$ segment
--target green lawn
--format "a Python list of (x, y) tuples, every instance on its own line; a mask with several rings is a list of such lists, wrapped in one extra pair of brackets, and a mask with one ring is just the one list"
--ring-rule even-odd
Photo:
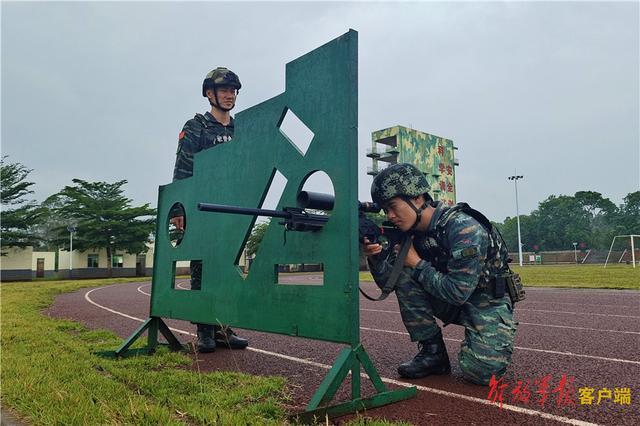
[[(630, 265), (616, 265), (604, 267), (600, 265), (546, 265), (524, 266), (512, 265), (512, 269), (520, 274), (523, 282), (528, 287), (561, 287), (584, 288), (619, 289), (631, 289), (640, 290), (640, 267), (634, 268)], [(360, 281), (373, 281), (369, 272), (360, 272)]]
[(538, 265), (534, 266), (512, 266), (512, 269), (520, 274), (523, 282), (526, 286), (549, 287), (561, 287), (615, 289), (640, 289), (640, 267), (634, 268), (630, 265), (609, 265), (605, 268), (601, 265)]
[(2, 339), (2, 404), (11, 407), (20, 418), (30, 424), (56, 424), (73, 425), (106, 424), (166, 425), (175, 424), (281, 424), (285, 418), (284, 403), (288, 400), (285, 390), (285, 379), (277, 377), (259, 377), (227, 372), (198, 373), (189, 369), (193, 360), (185, 354), (171, 352), (162, 348), (153, 356), (139, 356), (115, 360), (97, 354), (102, 351), (112, 351), (122, 343), (121, 339), (108, 330), (89, 330), (74, 322), (48, 318), (40, 311), (50, 305), (56, 295), (86, 287), (125, 281), (121, 279), (66, 282), (2, 283)]
[[(9, 407), (18, 420), (30, 425), (80, 425), (115, 424), (150, 425), (211, 425), (286, 424), (288, 414), (286, 407), (290, 402), (285, 379), (281, 377), (261, 377), (231, 372), (199, 372), (191, 357), (184, 353), (171, 352), (162, 346), (154, 356), (145, 355), (116, 359), (104, 355), (120, 346), (123, 340), (108, 330), (90, 330), (75, 322), (51, 318), (42, 314), (42, 310), (49, 306), (57, 295), (85, 288), (124, 282), (138, 282), (141, 278), (121, 279), (4, 283), (0, 286), (1, 306), (1, 342), (2, 352), (1, 375), (3, 408)], [(371, 418), (357, 415), (348, 425), (391, 425), (388, 421)], [(143, 346), (145, 339), (140, 339), (133, 348)]]

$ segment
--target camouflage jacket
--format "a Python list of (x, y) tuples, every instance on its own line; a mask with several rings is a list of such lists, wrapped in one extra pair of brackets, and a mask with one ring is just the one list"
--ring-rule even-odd
[(193, 154), (212, 147), (218, 144), (231, 141), (234, 133), (234, 122), (233, 117), (226, 127), (216, 120), (210, 112), (206, 112), (204, 115), (198, 114), (192, 119), (186, 122), (179, 136), (173, 179), (174, 181), (192, 176), (193, 172)]
[[(418, 254), (423, 260), (414, 268), (404, 267), (402, 279), (411, 279), (428, 293), (452, 305), (461, 306), (468, 302), (477, 306), (481, 305), (510, 303), (508, 294), (499, 299), (495, 299), (486, 288), (487, 272), (495, 270), (496, 259), (486, 257), (490, 241), (487, 231), (477, 220), (463, 212), (457, 212), (448, 217), (443, 227), (439, 230), (444, 214), (450, 209), (440, 202), (437, 206), (426, 233), (415, 233), (413, 243)], [(390, 273), (395, 258), (382, 262), (370, 261), (372, 274), (379, 285), (384, 285)], [(492, 257), (501, 255), (492, 250)]]

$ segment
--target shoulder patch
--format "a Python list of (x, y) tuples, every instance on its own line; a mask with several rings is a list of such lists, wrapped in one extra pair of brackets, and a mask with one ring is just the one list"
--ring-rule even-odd
[(463, 259), (476, 257), (478, 255), (479, 251), (477, 247), (473, 246), (474, 247), (469, 247), (462, 249), (454, 251), (451, 253), (453, 259)]
[(180, 132), (178, 140), (180, 141), (181, 140), (185, 137), (186, 133), (184, 130)]

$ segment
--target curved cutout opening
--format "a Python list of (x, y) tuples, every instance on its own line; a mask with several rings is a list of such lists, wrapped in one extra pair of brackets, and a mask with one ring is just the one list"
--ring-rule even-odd
[(186, 229), (187, 223), (187, 219), (184, 207), (181, 203), (177, 202), (171, 207), (168, 215), (167, 226), (167, 236), (171, 246), (175, 248), (182, 242)]
[(335, 193), (333, 182), (327, 173), (317, 169), (306, 176), (300, 186), (297, 197), (297, 203), (298, 207), (303, 208), (307, 211), (330, 215), (334, 207)]

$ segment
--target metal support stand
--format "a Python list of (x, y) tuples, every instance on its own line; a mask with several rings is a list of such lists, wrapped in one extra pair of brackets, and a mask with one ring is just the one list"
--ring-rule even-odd
[[(352, 349), (344, 348), (314, 394), (305, 411), (293, 417), (293, 419), (307, 423), (314, 422), (327, 417), (334, 417), (363, 410), (382, 406), (413, 397), (418, 393), (415, 387), (392, 391), (388, 390), (361, 344)], [(352, 388), (352, 400), (332, 406), (328, 405), (332, 399), (349, 372), (351, 372)], [(374, 387), (378, 393), (372, 397), (362, 398), (360, 392), (360, 366), (363, 367)]]
[(158, 330), (164, 336), (172, 350), (182, 350), (183, 346), (160, 317), (150, 317), (127, 339), (125, 341), (122, 346), (115, 351), (116, 356), (123, 356), (131, 345), (143, 334), (145, 330), (148, 330), (148, 339), (147, 352), (150, 354), (156, 351), (158, 344)]

